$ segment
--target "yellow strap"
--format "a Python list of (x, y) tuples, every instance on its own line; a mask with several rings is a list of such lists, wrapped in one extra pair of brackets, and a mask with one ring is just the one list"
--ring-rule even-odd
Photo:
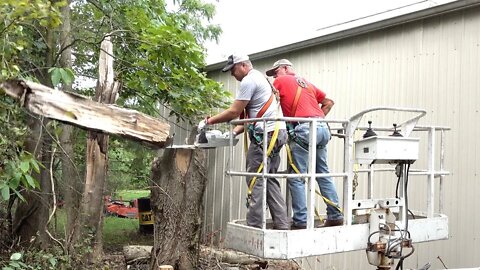
[(321, 222), (323, 223), (323, 219), (324, 220), (321, 216), (317, 208), (316, 209), (316, 206), (314, 210), (315, 214), (320, 221)]
[[(300, 172), (293, 162), (292, 153), (291, 155), (291, 150), (288, 144), (286, 144), (287, 156), (289, 164), (292, 168), (297, 174), (300, 174)], [(342, 213), (343, 213), (343, 211), (339, 206), (335, 204), (330, 200), (322, 195), (317, 189), (315, 189), (315, 193), (323, 198), (324, 202), (334, 207)], [(315, 207), (315, 211), (318, 217), (321, 219), (316, 208)]]
[(291, 167), (295, 172), (295, 173), (300, 174), (300, 172), (293, 162), (293, 160), (290, 148), (288, 144), (288, 143), (286, 144), (287, 156), (289, 164)]
[[(294, 171), (298, 174), (300, 174), (300, 172), (293, 162), (292, 153), (291, 155), (291, 150), (288, 144), (286, 144), (287, 156), (289, 164)], [(323, 220), (317, 208), (315, 206), (314, 212), (318, 219), (323, 222)], [(322, 195), (316, 190), (315, 190), (317, 194)]]
[[(276, 120), (275, 128), (268, 148), (267, 149), (267, 157), (270, 155), (275, 145), (278, 135), (280, 127), (280, 122)], [(268, 83), (270, 84), (272, 91), (275, 97), (277, 102), (276, 117), (279, 118), (281, 109), (279, 93), (278, 91), (268, 79), (269, 78), (266, 78)], [(255, 176), (254, 176), (251, 181), (248, 188), (247, 195), (251, 195), (254, 186), (256, 182), (257, 177)], [(263, 169), (264, 165), (262, 161), (256, 173), (260, 173)], [(269, 137), (267, 134), (264, 134), (264, 139)], [(264, 131), (266, 127), (265, 125), (264, 129)]]
[[(267, 157), (270, 155), (275, 145), (278, 135), (280, 127), (280, 123), (278, 120), (275, 125), (275, 127), (269, 146), (267, 150)], [(257, 176), (254, 176), (251, 181), (248, 190), (248, 192), (249, 196), (252, 192), (257, 178)], [(264, 166), (263, 160), (257, 171), (257, 173), (260, 173), (262, 170)], [(264, 134), (264, 139), (268, 138), (268, 134)]]

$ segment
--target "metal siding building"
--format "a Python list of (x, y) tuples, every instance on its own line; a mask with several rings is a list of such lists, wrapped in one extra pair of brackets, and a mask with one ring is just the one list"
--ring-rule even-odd
[[(404, 262), (405, 268), (420, 268), (428, 262), (432, 263), (431, 269), (443, 269), (442, 260), (448, 268), (480, 267), (480, 183), (477, 166), (480, 161), (479, 125), (480, 53), (480, 1), (460, 1), (447, 4), (385, 20), (324, 35), (313, 39), (250, 55), (255, 68), (261, 71), (268, 69), (277, 59), (286, 58), (292, 61), (298, 74), (307, 78), (327, 93), (327, 97), (336, 101), (328, 119), (345, 119), (362, 110), (378, 106), (413, 107), (427, 110), (427, 115), (420, 120), (420, 125), (448, 126), (452, 129), (446, 132), (446, 168), (451, 174), (445, 178), (444, 211), (449, 218), (450, 239), (441, 241), (415, 244), (415, 253)], [(209, 151), (209, 181), (205, 195), (204, 234), (208, 242), (222, 246), (226, 222), (233, 219), (245, 218), (246, 209), (245, 204), (246, 185), (244, 179), (235, 176), (231, 183), (225, 172), (229, 153), (225, 147)], [(304, 269), (374, 269), (368, 264), (364, 250), (297, 260)], [(208, 66), (209, 77), (220, 82), (235, 95), (239, 83), (228, 73), (220, 73), (223, 62)], [(331, 172), (342, 168), (342, 139), (334, 138), (328, 147)], [(423, 207), (427, 188), (424, 182), (413, 179), (408, 189), (414, 206)], [(235, 149), (233, 164), (235, 169), (245, 168), (242, 139)], [(376, 192), (389, 192), (395, 188), (394, 180), (381, 180)], [(391, 125), (391, 121), (380, 115), (375, 115), (372, 121)], [(342, 184), (341, 179), (335, 180), (341, 197)], [(421, 153), (420, 159), (414, 166), (426, 165)], [(366, 193), (365, 188), (360, 181), (359, 193)]]

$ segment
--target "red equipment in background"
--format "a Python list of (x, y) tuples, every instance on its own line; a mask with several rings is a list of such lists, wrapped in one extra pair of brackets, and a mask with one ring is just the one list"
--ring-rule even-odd
[(112, 215), (120, 217), (129, 218), (133, 218), (137, 219), (138, 217), (138, 201), (137, 199), (130, 201), (111, 199), (111, 196), (105, 196), (105, 211), (107, 215)]

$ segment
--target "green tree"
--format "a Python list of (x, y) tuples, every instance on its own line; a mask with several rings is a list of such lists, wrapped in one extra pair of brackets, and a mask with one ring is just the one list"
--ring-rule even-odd
[[(204, 50), (201, 45), (205, 39), (213, 37), (220, 32), (218, 27), (203, 27), (201, 21), (204, 17), (210, 18), (213, 14), (213, 7), (197, 1), (176, 1), (176, 6), (168, 11), (164, 1), (88, 1), (86, 5), (75, 6), (73, 21), (97, 21), (101, 24), (80, 24), (72, 30), (79, 38), (74, 37), (76, 69), (78, 74), (94, 78), (95, 71), (91, 65), (84, 64), (96, 62), (99, 43), (107, 32), (115, 45), (114, 49), (116, 77), (122, 84), (118, 104), (156, 115), (159, 104), (167, 106), (171, 114), (182, 120), (191, 120), (211, 109), (223, 106), (227, 95), (218, 83), (208, 79), (202, 69), (204, 65)], [(192, 249), (188, 246), (183, 246), (176, 254), (180, 254)], [(195, 230), (194, 235), (199, 233), (198, 226), (192, 226)], [(179, 258), (172, 257), (173, 262)], [(198, 221), (198, 216), (192, 218)]]
[(205, 65), (203, 42), (207, 39), (216, 38), (220, 31), (218, 26), (203, 26), (202, 20), (211, 19), (214, 13), (214, 6), (207, 4), (203, 4), (199, 1), (173, 1), (177, 4), (171, 10), (167, 10), (165, 1), (153, 0), (130, 0), (126, 1), (86, 1), (97, 5), (79, 5), (72, 11), (74, 21), (97, 21), (102, 23), (79, 24), (73, 30), (80, 38), (74, 38), (75, 44), (83, 44), (75, 47), (75, 66), (77, 73), (94, 79), (96, 73), (95, 66), (85, 64), (94, 63), (98, 60), (98, 45), (106, 33), (110, 35), (114, 44), (115, 67), (117, 79), (123, 84), (117, 104), (153, 114), (158, 113), (158, 103), (171, 107), (171, 114), (183, 120), (190, 120), (213, 108), (223, 107), (226, 103), (225, 97), (229, 95), (218, 83), (208, 78), (202, 70)]
[(109, 170), (108, 181), (106, 189), (109, 194), (115, 193), (116, 191), (134, 188), (135, 189), (148, 189), (150, 185), (151, 163), (155, 156), (155, 151), (149, 149), (137, 143), (118, 138), (114, 138), (110, 141), (109, 160)]
[[(49, 83), (48, 68), (51, 53), (55, 48), (51, 46), (50, 32), (44, 30), (58, 26), (60, 22), (58, 9), (62, 4), (61, 0), (53, 2), (37, 0), (31, 1), (1, 1), (0, 6), (0, 17), (2, 22), (0, 26), (0, 46), (1, 50), (0, 73), (0, 80), (14, 76), (31, 78), (44, 83)], [(14, 224), (8, 232), (21, 235), (25, 233), (23, 240), (30, 240), (32, 235), (23, 226), (23, 214), (27, 214), (30, 220), (29, 225), (39, 231), (38, 238), (41, 242), (47, 238), (43, 229), (48, 211), (29, 211), (34, 209), (29, 206), (39, 205), (41, 201), (48, 202), (49, 176), (45, 170), (27, 171), (28, 175), (33, 179), (37, 179), (42, 192), (34, 193), (30, 191), (32, 186), (21, 182), (18, 186), (17, 177), (10, 177), (8, 172), (19, 172), (23, 171), (18, 160), (26, 156), (24, 153), (30, 153), (32, 157), (42, 162), (48, 159), (48, 151), (41, 138), (45, 130), (46, 121), (27, 114), (19, 114), (17, 108), (8, 107), (10, 101), (4, 97), (0, 101), (3, 107), (7, 106), (6, 110), (2, 111), (2, 115), (8, 115), (8, 125), (1, 125), (0, 134), (4, 136), (12, 135), (11, 131), (15, 129), (23, 129), (30, 126), (28, 136), (23, 135), (6, 142), (11, 145), (10, 150), (15, 149), (14, 155), (5, 155), (9, 158), (4, 160), (4, 164), (18, 164), (16, 170), (14, 165), (9, 170), (3, 165), (1, 182), (6, 183), (10, 188), (9, 206), (13, 204), (13, 200), (21, 196), (24, 200), (19, 202), (13, 219), (8, 212), (8, 220), (12, 219)]]
[[(60, 60), (65, 50), (71, 49), (73, 62), (72, 68), (77, 78), (95, 78), (100, 43), (106, 36), (110, 36), (114, 44), (116, 78), (122, 85), (118, 101), (119, 105), (133, 108), (156, 116), (160, 105), (170, 108), (170, 114), (180, 120), (193, 121), (197, 117), (214, 108), (225, 106), (227, 92), (217, 83), (207, 78), (206, 73), (202, 71), (205, 61), (203, 44), (205, 40), (215, 39), (220, 32), (219, 26), (206, 24), (214, 14), (214, 6), (195, 0), (184, 0), (168, 2), (157, 0), (79, 0), (70, 2), (71, 14), (71, 26), (70, 39), (61, 38), (59, 26), (62, 18), (60, 11), (67, 1), (43, 0), (7, 0), (0, 3), (0, 16), (3, 22), (0, 27), (0, 42), (3, 60), (0, 64), (1, 75), (0, 80), (13, 76), (28, 78), (52, 86), (61, 72), (58, 68), (66, 67)], [(38, 153), (50, 153), (49, 137), (44, 136), (46, 121), (33, 121), (26, 146), (42, 145), (43, 151), (31, 153), (49, 168), (48, 164), (50, 157)], [(48, 171), (42, 169), (39, 175), (40, 185), (45, 194), (50, 192)], [(35, 234), (37, 230), (44, 228), (45, 218), (22, 230), (26, 233)], [(47, 212), (36, 209), (30, 209), (22, 214), (17, 213), (19, 220), (28, 221), (30, 211), (44, 217)], [(192, 209), (198, 210), (199, 199), (203, 194), (204, 182), (199, 182), (195, 203)], [(200, 228), (197, 223), (192, 223), (193, 234), (185, 239), (195, 240)], [(185, 268), (195, 264), (194, 259), (180, 264), (178, 256), (171, 260)], [(177, 255), (193, 247), (193, 252), (189, 258), (195, 258), (195, 244), (182, 246)], [(83, 84), (77, 81), (72, 90), (79, 91)], [(157, 210), (168, 206), (159, 202)], [(37, 204), (36, 206), (48, 209), (48, 205)], [(69, 83), (59, 80), (61, 87)], [(157, 262), (166, 260), (164, 258), (156, 257)], [(190, 216), (198, 221), (198, 214)], [(35, 198), (26, 197), (27, 203)], [(94, 93), (91, 89), (82, 93)]]

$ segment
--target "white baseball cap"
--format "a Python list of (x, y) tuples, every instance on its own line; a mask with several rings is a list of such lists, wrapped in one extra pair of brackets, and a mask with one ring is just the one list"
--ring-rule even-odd
[(222, 70), (224, 72), (231, 70), (234, 65), (241, 62), (248, 61), (249, 59), (248, 55), (239, 55), (233, 54), (228, 57), (227, 64)]
[(269, 76), (273, 76), (275, 74), (275, 70), (279, 68), (281, 66), (292, 66), (293, 68), (293, 65), (289, 60), (285, 59), (280, 59), (273, 64), (272, 68), (266, 71), (266, 75)]

